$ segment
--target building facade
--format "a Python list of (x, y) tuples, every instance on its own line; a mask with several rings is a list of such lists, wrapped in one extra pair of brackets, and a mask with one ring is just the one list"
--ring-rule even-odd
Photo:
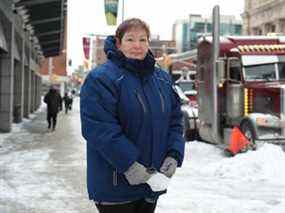
[(150, 42), (150, 49), (151, 49), (154, 56), (156, 58), (163, 56), (164, 53), (169, 54), (175, 53), (176, 52), (176, 48), (175, 43), (173, 40), (160, 40), (159, 37), (156, 39), (152, 39)]
[(189, 20), (185, 19), (181, 20), (177, 20), (174, 24), (173, 27), (173, 39), (174, 39), (176, 44), (176, 48), (177, 52), (184, 52), (190, 50), (190, 43), (189, 24)]
[(41, 92), (42, 80), (40, 74), (40, 62), (42, 58), (58, 55), (61, 48), (63, 25), (60, 17), (64, 17), (65, 7), (63, 7), (65, 0), (51, 1), (1, 0), (0, 3), (0, 122), (0, 133), (5, 132), (10, 132), (12, 128), (12, 123), (20, 123), (25, 118), (29, 118), (30, 113), (35, 112), (39, 107), (41, 103)]
[(66, 91), (67, 93), (67, 89), (66, 86), (70, 79), (67, 75), (67, 51), (66, 47), (67, 37), (67, 27), (66, 20), (67, 22), (67, 17), (65, 17), (65, 21), (63, 39), (63, 45), (62, 49), (57, 56), (49, 57), (44, 58), (41, 62), (40, 70), (40, 74), (42, 78), (42, 84), (43, 94), (47, 92), (50, 86), (50, 85), (54, 85), (58, 88), (61, 95), (62, 97)]
[(285, 33), (285, 0), (245, 0), (245, 10), (242, 16), (244, 25), (243, 26), (243, 30), (244, 34), (249, 35), (266, 35), (270, 33)]
[[(91, 50), (90, 54), (91, 56), (90, 60), (91, 66), (89, 66), (89, 69), (98, 66), (102, 64), (106, 61), (106, 56), (104, 50), (104, 42), (106, 38), (106, 36), (100, 35), (94, 35), (90, 37), (91, 39)], [(155, 58), (161, 57), (164, 53), (169, 54), (174, 53), (176, 52), (175, 43), (174, 41), (170, 40), (159, 40), (159, 36), (151, 36), (150, 47)], [(85, 70), (87, 70), (87, 67), (85, 67)]]
[[(176, 21), (173, 27), (173, 34), (176, 45), (177, 52), (184, 52), (196, 48), (198, 39), (203, 35), (211, 34), (212, 30), (212, 18), (205, 18), (198, 14), (190, 14), (188, 19), (180, 20)], [(242, 24), (241, 20), (237, 20), (234, 16), (228, 16), (222, 15), (220, 18), (220, 35), (242, 35)]]

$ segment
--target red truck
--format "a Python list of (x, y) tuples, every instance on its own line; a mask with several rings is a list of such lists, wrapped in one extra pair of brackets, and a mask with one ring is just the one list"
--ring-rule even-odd
[(208, 37), (201, 38), (198, 44), (197, 67), (197, 73), (198, 109), (199, 126), (197, 130), (201, 139), (208, 142), (218, 144), (228, 144), (231, 132), (234, 127), (238, 127), (251, 142), (262, 141), (268, 141), (272, 143), (276, 143), (285, 144), (285, 37), (249, 36), (242, 36), (236, 37), (232, 36), (222, 37), (219, 36), (219, 21), (218, 8), (214, 8), (213, 23), (213, 35)]

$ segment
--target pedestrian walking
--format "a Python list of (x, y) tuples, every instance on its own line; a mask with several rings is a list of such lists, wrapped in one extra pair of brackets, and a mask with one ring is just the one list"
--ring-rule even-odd
[(47, 115), (48, 129), (50, 129), (55, 130), (57, 121), (57, 116), (58, 112), (62, 109), (62, 99), (58, 91), (52, 86), (51, 87), (46, 95), (45, 94), (44, 101), (47, 105)]
[(75, 97), (75, 91), (76, 90), (72, 89), (69, 96), (70, 100), (70, 104), (69, 107), (70, 105), (69, 110), (72, 110), (73, 100)]
[(107, 56), (107, 62), (91, 71), (88, 75), (81, 89), (80, 102), (82, 129), (82, 133), (87, 142), (87, 181), (89, 198), (94, 201), (100, 213), (113, 213), (117, 212), (132, 213), (154, 213), (159, 195), (166, 192), (165, 188), (155, 189), (152, 185), (155, 176), (164, 180), (169, 179), (174, 175), (176, 168), (182, 165), (185, 142), (183, 138), (182, 116), (179, 99), (172, 87), (170, 76), (166, 72), (155, 66), (155, 59), (149, 48), (150, 31), (146, 23), (140, 19), (134, 18), (125, 21), (118, 26), (115, 36), (108, 36), (105, 41), (104, 50)]
[(72, 106), (71, 108), (72, 103), (73, 99), (72, 101), (71, 95), (70, 97), (67, 92), (64, 94), (63, 100), (65, 108), (65, 114), (68, 114), (68, 111), (71, 110)]

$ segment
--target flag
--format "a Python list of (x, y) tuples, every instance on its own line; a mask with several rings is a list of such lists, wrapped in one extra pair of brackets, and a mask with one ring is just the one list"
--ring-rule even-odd
[(120, 0), (105, 0), (105, 15), (106, 17), (107, 25), (116, 25), (117, 21), (118, 7), (118, 1)]
[(89, 60), (90, 54), (90, 40), (92, 40), (88, 37), (83, 37), (83, 48), (85, 59)]

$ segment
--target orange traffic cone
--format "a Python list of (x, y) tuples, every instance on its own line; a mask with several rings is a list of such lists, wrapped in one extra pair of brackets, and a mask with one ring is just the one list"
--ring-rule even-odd
[(247, 148), (250, 143), (249, 141), (240, 130), (238, 127), (234, 127), (231, 133), (229, 145), (225, 150), (225, 152), (231, 154), (232, 156), (238, 153), (242, 152), (247, 151)]

